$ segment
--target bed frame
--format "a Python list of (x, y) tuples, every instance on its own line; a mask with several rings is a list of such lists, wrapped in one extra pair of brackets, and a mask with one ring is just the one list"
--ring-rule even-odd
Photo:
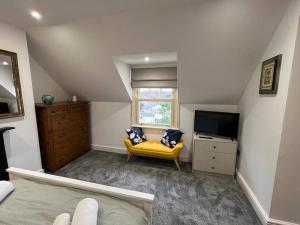
[(149, 225), (153, 224), (152, 223), (152, 207), (154, 199), (154, 195), (125, 189), (93, 183), (74, 179), (68, 178), (47, 174), (41, 172), (37, 172), (11, 167), (6, 170), (9, 174), (10, 180), (21, 179), (19, 178), (24, 178), (49, 184), (67, 187), (75, 188), (96, 193), (100, 193), (104, 194), (124, 200), (125, 200), (143, 209), (145, 213), (149, 220)]

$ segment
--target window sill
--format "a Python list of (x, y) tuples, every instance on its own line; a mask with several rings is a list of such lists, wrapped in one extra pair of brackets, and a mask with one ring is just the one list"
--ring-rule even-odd
[(162, 126), (146, 125), (133, 124), (133, 125), (130, 126), (133, 127), (138, 127), (148, 129), (154, 129), (163, 130), (168, 129), (179, 130), (179, 128), (174, 127)]

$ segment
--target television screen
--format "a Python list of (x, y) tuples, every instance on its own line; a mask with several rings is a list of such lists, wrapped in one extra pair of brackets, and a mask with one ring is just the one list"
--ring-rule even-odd
[(0, 102), (0, 114), (9, 113), (9, 110), (8, 103)]
[(195, 132), (204, 133), (204, 134), (221, 136), (233, 138), (237, 138), (238, 132), (239, 118), (239, 114), (237, 113), (214, 112), (196, 110), (195, 112), (194, 129)]

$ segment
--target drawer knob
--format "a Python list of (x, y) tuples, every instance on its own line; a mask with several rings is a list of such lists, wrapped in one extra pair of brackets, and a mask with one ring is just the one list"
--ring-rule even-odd
[(212, 158), (215, 159), (215, 157)]
[(213, 146), (214, 149), (216, 149), (216, 146)]
[(214, 170), (215, 168), (216, 167), (212, 167), (210, 168)]

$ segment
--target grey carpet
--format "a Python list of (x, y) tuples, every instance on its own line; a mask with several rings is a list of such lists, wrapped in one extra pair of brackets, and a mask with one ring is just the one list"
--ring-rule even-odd
[(211, 176), (204, 174), (195, 174), (191, 173), (191, 166), (187, 163), (183, 164), (183, 172), (178, 172), (175, 167), (172, 161), (139, 157), (135, 157), (127, 164), (125, 155), (95, 151), (91, 151), (84, 155), (57, 171), (55, 174), (67, 177), (133, 190), (155, 194), (155, 199), (153, 213), (153, 225), (260, 225), (258, 218), (250, 204), (234, 179), (226, 176)]

